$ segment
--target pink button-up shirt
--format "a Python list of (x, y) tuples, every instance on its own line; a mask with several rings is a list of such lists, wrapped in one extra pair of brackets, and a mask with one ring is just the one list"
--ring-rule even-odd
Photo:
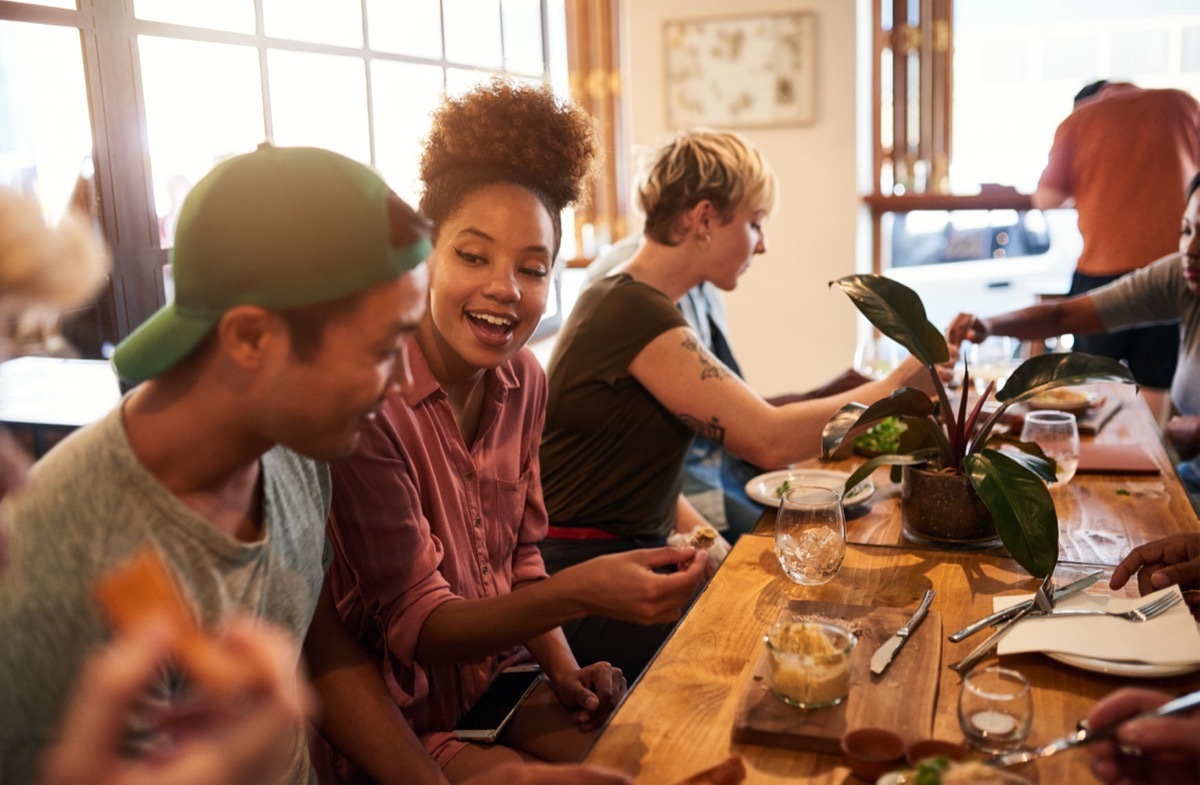
[(446, 601), (504, 595), (519, 583), (547, 576), (537, 543), (546, 535), (547, 517), (542, 497), (538, 456), (547, 395), (544, 373), (532, 353), (523, 349), (509, 363), (487, 374), (482, 412), (474, 444), (465, 444), (446, 396), (414, 339), (408, 345), (415, 385), (407, 396), (392, 399), (365, 433), (355, 456), (332, 467), (334, 490), (329, 532), (335, 556), (328, 578), (341, 617), (378, 664), (392, 696), (431, 751), (445, 753), (446, 734), (457, 718), (483, 694), (496, 672), (524, 650), (464, 662), (423, 664), (415, 660), (416, 643), (427, 616)]

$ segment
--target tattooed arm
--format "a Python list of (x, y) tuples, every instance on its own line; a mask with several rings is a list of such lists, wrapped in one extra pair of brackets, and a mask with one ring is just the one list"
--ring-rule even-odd
[(630, 364), (630, 372), (656, 399), (693, 429), (760, 467), (775, 468), (817, 456), (820, 451), (820, 434), (826, 422), (841, 406), (852, 401), (870, 402), (880, 399), (899, 386), (911, 386), (932, 392), (928, 372), (910, 357), (884, 380), (868, 383), (836, 395), (774, 407), (719, 361), (688, 327), (680, 327), (665, 332), (646, 345)]

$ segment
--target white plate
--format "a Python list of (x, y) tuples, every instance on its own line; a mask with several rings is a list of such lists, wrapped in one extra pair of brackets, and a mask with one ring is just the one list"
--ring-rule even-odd
[(776, 492), (779, 486), (786, 481), (792, 486), (801, 485), (815, 485), (828, 488), (843, 495), (842, 502), (844, 507), (848, 507), (866, 502), (874, 494), (875, 486), (871, 480), (864, 480), (856, 486), (847, 494), (843, 492), (845, 482), (850, 477), (850, 473), (828, 470), (806, 469), (787, 469), (765, 473), (750, 480), (745, 486), (745, 491), (753, 499), (768, 506), (779, 507), (780, 500)]
[(1200, 662), (1154, 664), (1132, 661), (1113, 661), (1057, 652), (1044, 652), (1047, 656), (1060, 662), (1090, 671), (1105, 674), (1136, 678), (1161, 678), (1189, 673), (1200, 669)]

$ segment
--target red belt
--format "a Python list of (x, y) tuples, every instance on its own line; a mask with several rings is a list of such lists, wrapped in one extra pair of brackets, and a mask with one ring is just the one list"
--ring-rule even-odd
[(596, 527), (555, 526), (550, 524), (547, 531), (546, 537), (550, 539), (591, 540), (617, 540), (621, 537), (606, 530)]

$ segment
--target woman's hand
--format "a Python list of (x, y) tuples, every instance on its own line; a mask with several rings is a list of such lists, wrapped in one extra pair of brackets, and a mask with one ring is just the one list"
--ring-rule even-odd
[(563, 705), (570, 707), (580, 707), (579, 711), (573, 712), (572, 717), (582, 731), (589, 731), (599, 727), (623, 698), (627, 690), (627, 682), (621, 670), (606, 662), (598, 662), (567, 674), (553, 685), (556, 696)]
[(1171, 418), (1167, 425), (1167, 435), (1182, 460), (1189, 460), (1200, 453), (1200, 415), (1179, 415)]

